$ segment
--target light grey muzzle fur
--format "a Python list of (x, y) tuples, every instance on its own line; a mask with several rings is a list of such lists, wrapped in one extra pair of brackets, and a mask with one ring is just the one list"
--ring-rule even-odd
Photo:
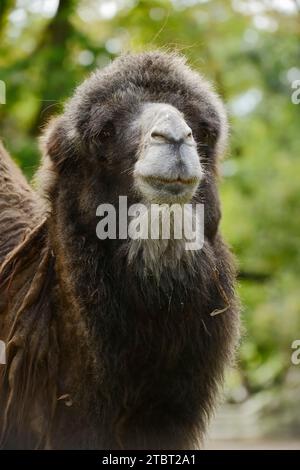
[(196, 190), (202, 177), (202, 170), (196, 144), (190, 128), (185, 121), (184, 116), (173, 106), (161, 103), (149, 103), (144, 106), (139, 121), (143, 135), (142, 142), (134, 172), (137, 187), (148, 201), (160, 203), (189, 202)]

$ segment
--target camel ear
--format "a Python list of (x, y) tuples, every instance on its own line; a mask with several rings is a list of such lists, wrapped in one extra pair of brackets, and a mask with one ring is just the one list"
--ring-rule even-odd
[(67, 162), (72, 156), (75, 147), (72, 140), (72, 133), (66, 124), (63, 116), (52, 119), (48, 125), (41, 139), (41, 147), (44, 155), (49, 157), (54, 165), (58, 170), (62, 170)]

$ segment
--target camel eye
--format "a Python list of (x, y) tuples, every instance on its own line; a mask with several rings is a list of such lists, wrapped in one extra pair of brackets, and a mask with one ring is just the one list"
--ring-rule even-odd
[(100, 142), (101, 143), (105, 142), (113, 137), (115, 133), (115, 129), (113, 124), (112, 121), (108, 121), (101, 130), (99, 134), (98, 133), (98, 138)]
[(91, 152), (98, 160), (106, 161), (108, 157), (107, 158), (110, 147), (111, 149), (111, 144), (113, 144), (115, 132), (115, 128), (112, 121), (107, 121), (102, 128), (94, 133), (91, 137), (88, 144)]
[(203, 129), (202, 131), (202, 135), (205, 140), (208, 140), (210, 136), (209, 130), (207, 129)]

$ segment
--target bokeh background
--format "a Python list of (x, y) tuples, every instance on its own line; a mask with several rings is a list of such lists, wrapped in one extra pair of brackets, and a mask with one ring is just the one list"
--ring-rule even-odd
[(236, 370), (228, 373), (226, 389), (226, 401), (213, 421), (207, 446), (233, 448), (300, 447), (300, 365), (292, 365), (291, 358), (293, 341), (300, 338), (300, 218), (299, 213), (300, 191), (300, 106), (292, 103), (293, 82), (300, 79), (300, 4), (299, 0), (93, 0), (0, 0), (0, 78), (7, 85), (6, 104), (0, 104), (0, 134), (3, 141), (30, 179), (39, 162), (38, 135), (51, 115), (59, 112), (64, 101), (95, 66), (102, 68), (122, 52), (159, 48), (178, 51), (185, 55), (191, 65), (211, 79), (227, 104), (231, 125), (231, 145), (222, 166), (221, 194), (223, 205), (222, 229), (239, 262), (239, 291), (243, 307), (244, 336), (241, 346)]

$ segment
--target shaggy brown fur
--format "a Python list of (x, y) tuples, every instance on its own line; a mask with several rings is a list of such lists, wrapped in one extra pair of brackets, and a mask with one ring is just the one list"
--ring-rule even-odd
[[(217, 158), (226, 137), (226, 120), (220, 101), (203, 79), (187, 67), (182, 59), (172, 55), (155, 52), (120, 58), (107, 68), (92, 75), (76, 92), (62, 116), (52, 122), (44, 137), (45, 157), (40, 173), (42, 189), (49, 208), (42, 218), (38, 198), (14, 167), (4, 150), (0, 148), (0, 204), (1, 218), (0, 257), (3, 261), (0, 273), (0, 338), (7, 342), (7, 366), (0, 366), (0, 435), (2, 448), (97, 448), (188, 449), (198, 445), (213, 409), (226, 365), (231, 362), (238, 336), (239, 322), (234, 290), (235, 273), (230, 255), (218, 232), (220, 212), (217, 188)], [(132, 134), (129, 124), (135, 118), (141, 105), (146, 102), (163, 102), (171, 104), (182, 112), (195, 137), (206, 175), (194, 200), (205, 204), (205, 245), (196, 256), (193, 267), (184, 259), (175, 270), (164, 267), (159, 281), (144, 269), (142, 257), (137, 256), (134, 263), (127, 263), (128, 240), (98, 240), (95, 235), (96, 207), (103, 202), (115, 204), (119, 195), (128, 195), (129, 203), (138, 202), (138, 196), (134, 190), (132, 171), (141, 135)]]

